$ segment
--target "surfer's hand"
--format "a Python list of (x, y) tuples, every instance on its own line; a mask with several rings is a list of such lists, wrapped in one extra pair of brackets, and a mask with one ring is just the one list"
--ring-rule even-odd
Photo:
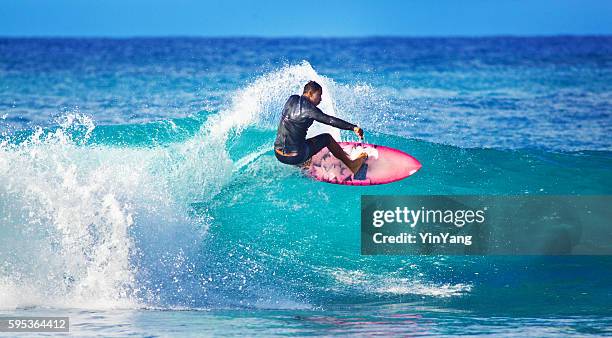
[(364, 134), (363, 129), (362, 129), (359, 127), (355, 127), (353, 130), (360, 139), (362, 139)]

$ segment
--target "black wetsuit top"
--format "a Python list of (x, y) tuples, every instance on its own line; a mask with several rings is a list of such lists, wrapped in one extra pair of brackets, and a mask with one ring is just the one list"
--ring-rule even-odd
[(305, 96), (291, 95), (285, 104), (274, 145), (275, 149), (280, 149), (287, 153), (297, 151), (299, 151), (305, 140), (308, 128), (312, 125), (314, 120), (344, 130), (352, 130), (357, 126), (338, 118), (324, 114), (320, 109), (315, 106)]

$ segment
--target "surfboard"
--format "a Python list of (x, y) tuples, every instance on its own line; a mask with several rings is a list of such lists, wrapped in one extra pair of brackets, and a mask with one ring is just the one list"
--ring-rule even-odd
[(420, 162), (412, 156), (396, 149), (384, 146), (354, 142), (340, 142), (339, 144), (349, 156), (354, 159), (364, 151), (369, 155), (364, 164), (355, 175), (338, 159), (334, 156), (325, 148), (313, 156), (309, 165), (305, 169), (306, 175), (314, 179), (324, 182), (336, 184), (365, 186), (366, 185), (372, 185), (385, 184), (401, 180), (417, 172), (422, 166)]

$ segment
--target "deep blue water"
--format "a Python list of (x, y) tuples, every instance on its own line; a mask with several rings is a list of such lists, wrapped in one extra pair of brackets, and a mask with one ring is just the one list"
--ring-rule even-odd
[[(612, 37), (569, 37), (527, 38), (499, 37), (493, 38), (235, 39), (0, 39), (0, 315), (70, 315), (76, 335), (215, 335), (458, 334), (582, 336), (612, 334), (612, 259), (608, 257), (554, 257), (360, 256), (359, 235), (360, 195), (365, 194), (606, 194), (612, 193)], [(388, 185), (357, 188), (315, 182), (278, 163), (270, 151), (280, 110), (285, 100), (311, 78), (324, 86), (322, 110), (363, 126), (367, 142), (391, 146), (410, 153), (421, 161), (424, 168), (408, 179)], [(352, 135), (336, 133), (338, 138), (351, 139)]]

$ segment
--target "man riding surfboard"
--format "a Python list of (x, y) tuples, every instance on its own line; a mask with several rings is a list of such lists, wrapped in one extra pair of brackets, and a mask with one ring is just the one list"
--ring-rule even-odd
[(332, 154), (346, 165), (354, 173), (358, 172), (368, 154), (363, 153), (353, 160), (347, 155), (333, 137), (327, 133), (321, 134), (306, 140), (307, 129), (316, 121), (344, 130), (352, 130), (362, 139), (364, 131), (358, 126), (335, 117), (324, 114), (317, 106), (321, 102), (322, 88), (316, 81), (310, 81), (304, 86), (303, 95), (291, 95), (284, 106), (274, 145), (276, 158), (284, 164), (297, 165), (302, 165), (326, 146)]

